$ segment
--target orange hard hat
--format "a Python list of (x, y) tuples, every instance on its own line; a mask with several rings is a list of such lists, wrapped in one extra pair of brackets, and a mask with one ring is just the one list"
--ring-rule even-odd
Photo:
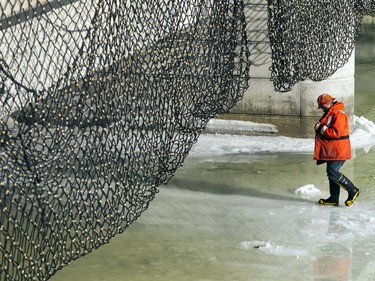
[(323, 105), (330, 102), (331, 101), (335, 99), (330, 95), (326, 93), (322, 94), (317, 98), (318, 109), (322, 108)]

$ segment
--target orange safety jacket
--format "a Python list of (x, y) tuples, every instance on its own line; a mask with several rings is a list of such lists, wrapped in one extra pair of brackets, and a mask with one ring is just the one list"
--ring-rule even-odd
[(346, 160), (351, 158), (351, 145), (349, 137), (349, 124), (347, 115), (344, 112), (344, 104), (336, 101), (321, 118), (319, 121), (321, 125), (319, 127), (316, 131), (315, 141), (314, 156), (314, 160), (322, 160), (326, 161), (333, 160)]

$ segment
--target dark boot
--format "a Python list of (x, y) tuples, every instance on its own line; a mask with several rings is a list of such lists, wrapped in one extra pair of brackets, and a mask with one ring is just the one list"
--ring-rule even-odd
[(324, 205), (338, 206), (339, 205), (339, 201), (340, 187), (337, 183), (331, 180), (329, 180), (330, 197), (326, 199), (321, 199), (319, 200), (319, 204)]
[(358, 188), (356, 188), (352, 182), (345, 176), (342, 173), (337, 183), (348, 192), (348, 198), (345, 202), (346, 207), (347, 206), (351, 206), (354, 202), (358, 196), (360, 192)]

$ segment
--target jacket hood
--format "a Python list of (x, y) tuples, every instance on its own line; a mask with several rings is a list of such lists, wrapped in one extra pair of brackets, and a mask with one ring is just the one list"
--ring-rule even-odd
[(330, 109), (330, 111), (333, 110), (340, 110), (344, 111), (345, 106), (344, 103), (336, 101), (335, 103), (334, 101), (334, 103)]

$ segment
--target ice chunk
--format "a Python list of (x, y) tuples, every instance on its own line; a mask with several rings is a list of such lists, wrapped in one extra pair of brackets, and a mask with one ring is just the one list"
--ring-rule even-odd
[(321, 191), (312, 184), (308, 184), (303, 186), (302, 186), (298, 188), (295, 190), (295, 194), (303, 196), (311, 196), (320, 195), (321, 193)]

